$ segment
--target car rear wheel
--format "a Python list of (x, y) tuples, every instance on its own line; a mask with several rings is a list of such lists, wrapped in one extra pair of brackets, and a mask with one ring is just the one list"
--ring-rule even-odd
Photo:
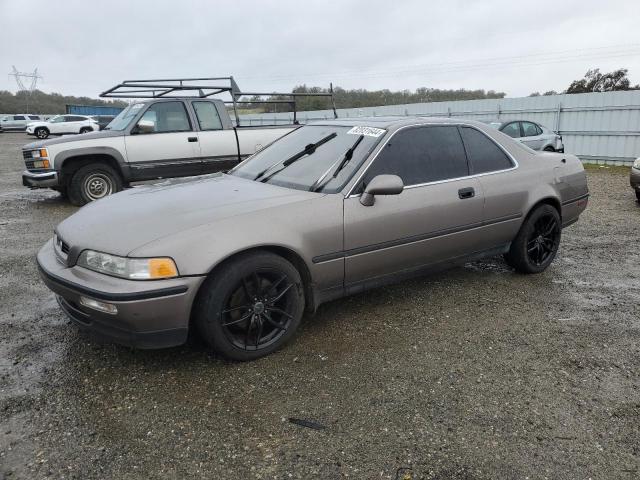
[(35, 129), (34, 133), (36, 137), (42, 139), (46, 139), (49, 135), (49, 131), (46, 127), (40, 127)]
[(305, 303), (302, 281), (299, 272), (292, 264), (280, 256), (267, 252), (256, 252), (241, 256), (218, 269), (204, 284), (196, 304), (194, 320), (197, 328), (206, 344), (219, 354), (229, 359), (240, 361), (252, 360), (269, 354), (280, 348), (291, 338), (301, 321)]
[(79, 132), (81, 134), (83, 134), (88, 133), (93, 131), (93, 129), (89, 127), (82, 127)]
[(546, 146), (544, 149), (544, 151), (553, 152), (555, 152), (555, 149), (551, 146)]
[(551, 205), (545, 204), (536, 208), (525, 220), (518, 234), (512, 243), (509, 252), (504, 256), (507, 263), (521, 273), (539, 273), (545, 270), (552, 262), (559, 247), (561, 236), (561, 220), (558, 211)]
[(108, 165), (103, 163), (92, 163), (84, 166), (77, 170), (72, 176), (68, 186), (68, 193), (71, 203), (78, 206), (100, 199), (122, 190), (122, 180), (118, 172)]

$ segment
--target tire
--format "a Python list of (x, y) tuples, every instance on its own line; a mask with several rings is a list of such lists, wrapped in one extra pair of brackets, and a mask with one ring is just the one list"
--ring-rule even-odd
[(68, 185), (68, 195), (71, 203), (77, 206), (81, 206), (122, 190), (122, 179), (117, 171), (106, 163), (93, 163), (84, 166), (77, 170), (73, 175)]
[(525, 220), (505, 257), (506, 262), (518, 272), (527, 274), (543, 272), (553, 261), (559, 247), (561, 236), (561, 219), (557, 209), (550, 205), (544, 203), (531, 212)]
[(35, 129), (34, 134), (37, 138), (42, 139), (47, 139), (50, 133), (49, 130), (45, 127), (39, 127)]
[(303, 283), (299, 272), (292, 264), (280, 256), (267, 252), (254, 252), (242, 255), (225, 264), (206, 280), (198, 296), (194, 310), (194, 323), (204, 342), (215, 352), (228, 359), (239, 361), (250, 361), (267, 355), (282, 347), (293, 335), (300, 324), (305, 305)]
[(79, 132), (79, 134), (83, 134), (88, 133), (93, 131), (93, 129), (89, 127), (82, 127)]
[(544, 149), (544, 151), (551, 152), (555, 152), (556, 150), (551, 146), (546, 146)]
[(638, 202), (640, 202), (640, 191), (636, 190), (635, 193), (636, 197)]

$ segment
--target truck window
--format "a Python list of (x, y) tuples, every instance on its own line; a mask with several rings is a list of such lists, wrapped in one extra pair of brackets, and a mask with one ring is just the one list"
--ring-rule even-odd
[(23, 116), (14, 116), (13, 119), (16, 120), (25, 120), (25, 117)]
[(140, 120), (152, 121), (155, 125), (154, 132), (159, 133), (165, 132), (190, 131), (191, 127), (184, 104), (181, 102), (164, 102), (154, 104), (148, 108)]
[(219, 115), (215, 106), (212, 102), (200, 101), (195, 101), (192, 103), (196, 114), (200, 130), (218, 130), (222, 129), (222, 124)]

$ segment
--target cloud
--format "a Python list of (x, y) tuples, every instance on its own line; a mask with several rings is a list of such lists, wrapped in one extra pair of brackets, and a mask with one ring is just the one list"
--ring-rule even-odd
[[(4, 43), (0, 55), (0, 66), (8, 73), (12, 65), (27, 72), (37, 66), (44, 77), (41, 88), (46, 91), (93, 96), (124, 79), (234, 75), (243, 90), (287, 90), (302, 83), (325, 86), (331, 81), (345, 88), (392, 89), (414, 89), (418, 87), (493, 89), (507, 92), (508, 96), (523, 96), (533, 91), (560, 90), (593, 66), (606, 70), (627, 66), (633, 83), (640, 82), (640, 45), (635, 36), (640, 9), (637, 1), (610, 0), (604, 9), (601, 2), (588, 0), (563, 2), (540, 0), (534, 4), (499, 0), (481, 2), (433, 1), (267, 1), (206, 2), (118, 1), (99, 2), (31, 0), (27, 2), (0, 1), (0, 32), (13, 43)], [(12, 78), (0, 74), (0, 89), (16, 90)], [(616, 44), (616, 49), (595, 49)]]

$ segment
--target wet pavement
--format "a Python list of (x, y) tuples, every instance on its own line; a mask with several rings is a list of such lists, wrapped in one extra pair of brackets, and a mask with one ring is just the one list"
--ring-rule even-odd
[(628, 169), (589, 168), (590, 206), (577, 224), (564, 231), (560, 254), (547, 272), (534, 276), (517, 275), (497, 258), (326, 304), (307, 318), (293, 342), (276, 354), (248, 364), (228, 363), (211, 356), (198, 344), (161, 351), (139, 351), (97, 342), (79, 333), (61, 313), (52, 295), (39, 280), (33, 256), (52, 233), (54, 225), (77, 210), (51, 191), (30, 191), (20, 186), (20, 146), (28, 141), (24, 134), (0, 134), (0, 449), (0, 479), (29, 478), (411, 478), (458, 479), (521, 478), (640, 478), (640, 209), (628, 184)]

